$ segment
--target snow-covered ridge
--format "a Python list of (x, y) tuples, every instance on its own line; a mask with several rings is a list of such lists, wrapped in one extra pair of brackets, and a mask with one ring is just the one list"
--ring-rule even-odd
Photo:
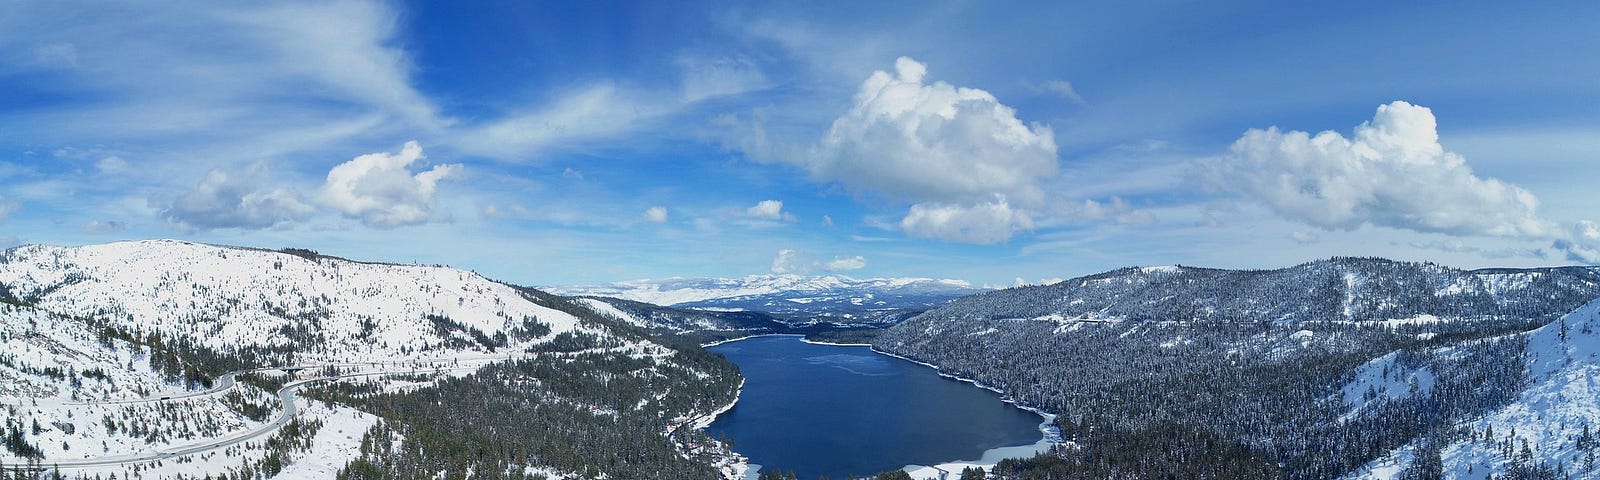
[[(1600, 377), (1600, 300), (1595, 300), (1551, 323), (1521, 336), (1527, 339), (1524, 361), (1529, 382), (1512, 403), (1457, 427), (1472, 434), (1460, 437), (1439, 449), (1439, 459), (1445, 478), (1481, 479), (1490, 474), (1499, 478), (1512, 469), (1539, 466), (1562, 469), (1572, 474), (1571, 478), (1594, 478), (1600, 467), (1594, 459), (1600, 452), (1595, 437), (1600, 435), (1600, 386), (1595, 385), (1595, 379)], [(1346, 478), (1393, 479), (1425, 454), (1415, 442), (1392, 451), (1351, 474)]]
[(925, 318), (961, 319), (966, 318), (1171, 318), (1175, 313), (1197, 318), (1228, 316), (1288, 323), (1299, 321), (1381, 322), (1392, 327), (1417, 327), (1455, 322), (1467, 317), (1489, 317), (1538, 311), (1553, 316), (1600, 294), (1600, 267), (1565, 267), (1518, 269), (1457, 270), (1433, 264), (1365, 258), (1333, 258), (1275, 270), (1227, 270), (1191, 267), (1130, 267), (1071, 279), (1050, 285), (1020, 287), (984, 293), (957, 300), (924, 314)]
[(514, 288), (465, 270), (443, 267), (365, 263), (263, 250), (217, 246), (170, 240), (153, 240), (75, 247), (28, 245), (6, 250), (0, 261), (0, 296), (13, 297), (57, 314), (103, 318), (130, 330), (154, 332), (186, 339), (215, 350), (228, 351), (241, 347), (290, 347), (307, 359), (354, 360), (403, 356), (453, 345), (460, 350), (487, 348), (473, 336), (479, 331), (486, 339), (505, 338), (506, 343), (535, 342), (583, 327), (573, 315), (536, 304)]

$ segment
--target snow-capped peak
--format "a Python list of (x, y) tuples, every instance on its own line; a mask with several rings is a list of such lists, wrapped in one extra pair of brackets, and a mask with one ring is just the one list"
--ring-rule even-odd
[(474, 272), (446, 267), (354, 262), (297, 250), (278, 251), (219, 246), (172, 240), (147, 240), (75, 247), (29, 245), (13, 248), (0, 256), (0, 298), (12, 298), (58, 314), (102, 318), (128, 329), (172, 335), (221, 352), (247, 347), (290, 347), (307, 356), (361, 358), (443, 348), (492, 349), (488, 344), (532, 341), (581, 328), (578, 319), (567, 313), (540, 305), (513, 287), (487, 279)]
[(945, 300), (983, 290), (961, 280), (920, 278), (879, 278), (857, 279), (841, 275), (807, 276), (791, 274), (769, 274), (730, 278), (694, 278), (640, 279), (601, 285), (554, 287), (546, 288), (551, 292), (572, 296), (604, 296), (667, 306), (702, 306), (710, 302), (768, 296), (777, 296), (792, 300), (821, 296), (837, 297), (844, 296), (859, 299), (881, 296), (934, 295)]

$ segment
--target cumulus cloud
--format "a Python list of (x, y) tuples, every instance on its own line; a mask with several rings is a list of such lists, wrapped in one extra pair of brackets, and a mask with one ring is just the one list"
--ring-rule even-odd
[(1372, 120), (1356, 127), (1350, 139), (1332, 130), (1315, 134), (1274, 128), (1249, 130), (1231, 146), (1230, 153), (1205, 164), (1204, 183), (1212, 189), (1254, 199), (1280, 215), (1328, 230), (1350, 230), (1369, 225), (1443, 234), (1546, 238), (1552, 236), (1553, 224), (1537, 216), (1538, 200), (1522, 187), (1475, 175), (1462, 156), (1446, 151), (1439, 142), (1434, 114), (1427, 108), (1399, 101), (1380, 106)]
[(850, 111), (834, 121), (824, 137), (820, 149), (807, 165), (816, 180), (840, 182), (848, 187), (894, 197), (923, 201), (968, 202), (989, 200), (996, 192), (1033, 201), (1042, 196), (1036, 180), (1057, 175), (1058, 165), (1052, 130), (1042, 125), (1026, 125), (1016, 118), (1015, 111), (984, 90), (958, 87), (943, 82), (925, 83), (926, 65), (902, 56), (896, 62), (894, 74), (878, 70), (862, 83)]
[(927, 203), (913, 205), (899, 225), (902, 230), (913, 236), (934, 238), (977, 244), (997, 244), (1005, 241), (1018, 230), (1032, 228), (1033, 220), (1028, 212), (1013, 208), (1003, 197), (992, 201), (972, 205)]
[(1551, 247), (1565, 253), (1567, 260), (1592, 264), (1600, 264), (1600, 224), (1590, 221), (1579, 221), (1572, 226), (1567, 237), (1557, 239)]
[(464, 169), (461, 164), (442, 164), (421, 172), (412, 173), (411, 166), (425, 159), (422, 147), (415, 141), (405, 143), (398, 155), (382, 152), (362, 155), (331, 169), (322, 188), (321, 202), (341, 212), (347, 218), (358, 219), (368, 226), (379, 228), (389, 228), (426, 223), (434, 219), (434, 196), (439, 182), (457, 175)]
[(652, 206), (644, 212), (643, 217), (647, 222), (656, 223), (665, 223), (668, 219), (668, 212), (666, 208), (661, 206)]
[(745, 216), (755, 219), (791, 222), (796, 220), (792, 214), (783, 211), (783, 202), (780, 200), (763, 200), (745, 210)]
[(258, 186), (265, 174), (257, 167), (240, 175), (218, 169), (210, 171), (193, 190), (173, 200), (154, 198), (150, 203), (169, 224), (181, 231), (191, 231), (224, 228), (255, 229), (269, 228), (283, 223), (304, 220), (316, 210), (301, 200), (300, 194), (285, 188), (266, 190)]
[(798, 160), (816, 182), (836, 182), (855, 192), (914, 204), (902, 225), (909, 234), (952, 240), (996, 243), (1008, 239), (1014, 231), (1032, 226), (1029, 210), (1043, 205), (1044, 194), (1039, 181), (1057, 175), (1059, 168), (1052, 130), (1045, 126), (1024, 124), (1012, 109), (984, 90), (926, 81), (927, 66), (905, 56), (895, 61), (895, 72), (875, 71), (860, 86), (850, 110), (834, 121), (814, 151)]
[(782, 249), (778, 251), (773, 260), (770, 269), (772, 273), (779, 274), (800, 274), (804, 273), (808, 270), (807, 266), (796, 251), (791, 249)]

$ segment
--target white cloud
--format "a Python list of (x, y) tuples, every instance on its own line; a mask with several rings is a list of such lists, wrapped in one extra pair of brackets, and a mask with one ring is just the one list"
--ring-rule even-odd
[(1289, 238), (1297, 243), (1304, 244), (1311, 244), (1320, 241), (1320, 236), (1311, 232), (1297, 230), (1289, 233)]
[(780, 200), (763, 200), (745, 210), (745, 216), (753, 219), (793, 222), (797, 219), (792, 214), (783, 211), (783, 202)]
[(1553, 243), (1552, 248), (1564, 252), (1568, 260), (1592, 264), (1600, 264), (1600, 224), (1590, 221), (1580, 221), (1572, 225), (1568, 237), (1559, 239)]
[(58, 70), (68, 79), (57, 83), (72, 92), (104, 100), (67, 105), (25, 117), (41, 134), (123, 139), (188, 133), (195, 143), (240, 137), (234, 132), (247, 131), (253, 136), (300, 128), (309, 123), (335, 123), (366, 114), (381, 114), (389, 125), (432, 127), (445, 124), (433, 104), (411, 85), (412, 61), (397, 41), (400, 16), (385, 1), (348, 1), (275, 3), (259, 5), (206, 2), (167, 2), (159, 4), (15, 5), (0, 22), (0, 58), (8, 71), (32, 69)]
[(1003, 197), (992, 201), (970, 205), (925, 203), (913, 205), (908, 213), (898, 225), (909, 235), (978, 244), (997, 244), (1008, 240), (1015, 231), (1033, 228), (1033, 220), (1029, 213), (1012, 207)]
[(123, 172), (128, 169), (128, 163), (120, 157), (114, 155), (103, 158), (95, 163), (95, 166), (98, 171), (105, 174), (113, 174)]
[(1016, 231), (1032, 227), (1033, 210), (1043, 206), (1045, 196), (1039, 181), (1056, 176), (1059, 169), (1053, 132), (1047, 126), (1023, 124), (1012, 110), (986, 91), (938, 82), (926, 83), (927, 66), (907, 57), (897, 59), (894, 73), (875, 71), (860, 86), (850, 111), (836, 119), (812, 153), (795, 159), (818, 182), (837, 182), (851, 191), (914, 204), (900, 226), (911, 235), (963, 242), (997, 243), (1008, 239)]
[(858, 270), (865, 267), (867, 264), (865, 257), (857, 255), (858, 256), (837, 256), (833, 259), (823, 263), (821, 267), (828, 271), (835, 272)]
[(1107, 220), (1118, 225), (1149, 225), (1158, 222), (1154, 214), (1146, 210), (1139, 210), (1121, 197), (1113, 196), (1108, 202), (1101, 202), (1090, 199), (1084, 201), (1074, 209), (1068, 209), (1062, 216), (1069, 219), (1098, 220)]
[(682, 70), (681, 94), (685, 102), (692, 102), (708, 98), (738, 94), (764, 88), (771, 84), (757, 66), (748, 59), (736, 57), (702, 58), (685, 56), (678, 58), (676, 62)]
[(322, 190), (321, 201), (349, 218), (359, 219), (366, 225), (378, 228), (389, 228), (426, 223), (434, 219), (433, 200), (438, 182), (459, 174), (464, 168), (459, 164), (442, 164), (413, 175), (410, 166), (424, 159), (422, 147), (414, 140), (406, 143), (397, 155), (382, 152), (361, 155), (330, 170)]
[(1043, 85), (1038, 86), (1037, 89), (1045, 93), (1049, 93), (1079, 104), (1084, 103), (1083, 99), (1071, 82), (1058, 79), (1046, 81)]
[(270, 5), (257, 10), (223, 15), (233, 21), (250, 27), (263, 38), (271, 53), (281, 60), (282, 74), (290, 78), (316, 82), (335, 90), (340, 100), (355, 100), (381, 108), (424, 126), (440, 125), (447, 122), (438, 118), (435, 106), (410, 85), (411, 59), (391, 40), (396, 36), (399, 15), (380, 2), (342, 1)]
[(645, 211), (643, 216), (645, 221), (653, 223), (665, 223), (668, 219), (668, 211), (665, 207), (659, 206), (652, 206)]
[(1398, 101), (1379, 107), (1373, 119), (1356, 127), (1352, 139), (1330, 130), (1313, 135), (1306, 132), (1251, 129), (1232, 145), (1230, 153), (1205, 164), (1204, 183), (1212, 189), (1254, 199), (1280, 215), (1328, 230), (1353, 230), (1366, 224), (1442, 234), (1543, 238), (1554, 236), (1553, 225), (1537, 215), (1538, 201), (1531, 192), (1496, 179), (1477, 177), (1462, 156), (1446, 151), (1439, 142), (1434, 114), (1427, 108)]
[(21, 206), (19, 202), (7, 199), (3, 196), (0, 196), (0, 221), (7, 219), (12, 214), (20, 210)]
[(818, 269), (830, 272), (840, 272), (858, 270), (866, 267), (868, 261), (865, 257), (857, 255), (853, 256), (839, 255), (830, 260), (819, 261), (801, 252), (791, 249), (781, 249), (776, 254), (772, 262), (771, 271), (777, 274), (793, 274), (804, 275)]
[(106, 234), (115, 233), (127, 230), (131, 226), (125, 222), (112, 220), (91, 220), (82, 226), (81, 231), (88, 234)]
[(1475, 254), (1483, 258), (1492, 259), (1522, 258), (1547, 259), (1548, 255), (1545, 250), (1534, 248), (1484, 248), (1473, 245), (1469, 245), (1457, 239), (1445, 240), (1413, 241), (1405, 244), (1413, 248), (1453, 253)]
[(258, 229), (273, 227), (283, 223), (304, 220), (316, 210), (303, 202), (298, 194), (286, 188), (279, 188), (268, 191), (257, 186), (266, 175), (259, 166), (241, 176), (220, 169), (210, 171), (193, 190), (173, 200), (151, 199), (151, 206), (159, 210), (159, 215), (175, 228), (185, 231), (225, 228)]
[(457, 141), (457, 146), (473, 153), (513, 160), (547, 149), (619, 135), (638, 128), (643, 120), (661, 113), (664, 107), (646, 99), (647, 95), (630, 94), (610, 82), (599, 82), (561, 95), (545, 105), (525, 110), (486, 124), (462, 131)]
[(790, 249), (780, 249), (772, 261), (771, 272), (777, 274), (805, 274), (808, 270), (808, 265), (799, 256), (797, 251)]
[(1037, 180), (1057, 175), (1058, 167), (1053, 132), (1043, 125), (1025, 125), (1015, 117), (1015, 111), (984, 90), (958, 87), (943, 82), (925, 83), (926, 65), (902, 56), (896, 63), (896, 74), (877, 70), (862, 83), (850, 111), (833, 122), (816, 153), (805, 162), (815, 180), (839, 182), (850, 188), (912, 201), (972, 202), (989, 200), (998, 192), (1019, 201), (1037, 202), (1043, 196)]

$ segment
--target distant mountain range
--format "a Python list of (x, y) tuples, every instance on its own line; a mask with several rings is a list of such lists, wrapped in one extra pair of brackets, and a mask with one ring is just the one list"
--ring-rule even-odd
[[(270, 250), (156, 240), (76, 247), (20, 246), (0, 253), (0, 407), (0, 467), (55, 461), (85, 462), (82, 475), (121, 473), (137, 463), (147, 476), (331, 476), (304, 471), (320, 463), (353, 478), (425, 476), (464, 477), (482, 471), (511, 471), (552, 478), (741, 478), (746, 467), (737, 454), (693, 428), (732, 404), (741, 381), (736, 367), (696, 344), (774, 332), (836, 334), (1001, 390), (1016, 402), (1055, 413), (1067, 446), (1032, 462), (1002, 462), (990, 478), (1503, 478), (1600, 478), (1600, 388), (1600, 267), (1468, 270), (1375, 258), (1334, 258), (1274, 270), (1228, 270), (1180, 266), (1130, 267), (1044, 285), (989, 291), (959, 281), (767, 275), (730, 279), (671, 279), (543, 290), (510, 285), (454, 268), (349, 261), (298, 249)], [(290, 384), (316, 400), (290, 416)], [(233, 446), (213, 444), (248, 431), (273, 435)], [(268, 373), (224, 374), (258, 367), (279, 367)]]
[(941, 305), (953, 299), (989, 290), (962, 281), (920, 278), (890, 278), (858, 279), (842, 276), (754, 275), (740, 278), (676, 278), (656, 280), (638, 280), (591, 286), (551, 287), (547, 291), (568, 296), (607, 297), (672, 307), (711, 310), (766, 312), (792, 321), (803, 322), (831, 316), (833, 321), (868, 321), (882, 316), (883, 312), (911, 309), (920, 311)]

